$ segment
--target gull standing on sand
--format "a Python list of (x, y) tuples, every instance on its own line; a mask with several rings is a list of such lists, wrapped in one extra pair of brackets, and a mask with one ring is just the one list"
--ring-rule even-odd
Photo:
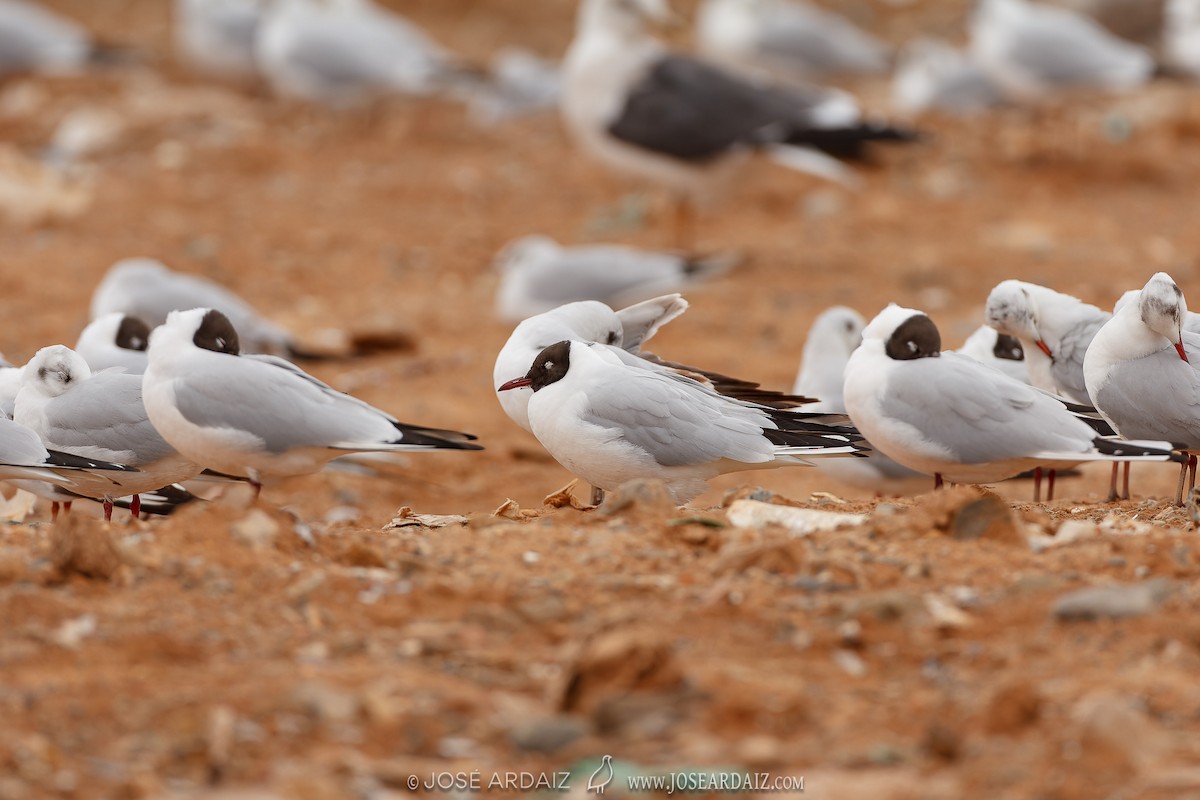
[(385, 412), (329, 386), (282, 359), (271, 356), (240, 354), (238, 334), (225, 314), (212, 309), (200, 308), (169, 313), (166, 323), (151, 332), (148, 367), (144, 376), (144, 396), (149, 417), (166, 440), (187, 456), (222, 474), (248, 478), (258, 491), (264, 480), (313, 473), (335, 458), (357, 452), (428, 451), (439, 449), (480, 450), (471, 434), (404, 424)]
[(1104, 439), (1052, 397), (959, 353), (942, 352), (940, 335), (934, 323), (924, 313), (892, 304), (885, 309), (864, 329), (862, 345), (856, 350), (846, 368), (845, 399), (850, 418), (868, 442), (898, 462), (935, 478), (935, 483), (988, 483), (1007, 479), (1025, 471), (1053, 464), (1064, 465), (1096, 460), (1177, 460), (1168, 441), (1149, 444)]
[(981, 0), (970, 22), (970, 50), (974, 59), (1002, 89), (1010, 100), (1035, 103), (1071, 89), (1131, 90), (1145, 83), (1154, 72), (1154, 60), (1145, 49), (1112, 35), (1093, 19), (1069, 10), (1021, 0)]
[(998, 331), (1018, 339), (1023, 347), (1030, 384), (1078, 403), (1091, 403), (1083, 376), (1084, 355), (1096, 332), (1112, 317), (1110, 313), (1071, 296), (1039, 285), (1017, 280), (1006, 280), (996, 286), (988, 296), (985, 313), (987, 323)]
[[(865, 321), (859, 313), (849, 307), (833, 306), (819, 314), (810, 327), (802, 354), (801, 364), (793, 389), (794, 394), (817, 398), (816, 402), (803, 406), (806, 412), (846, 413), (843, 392), (846, 365), (851, 355), (861, 343)], [(927, 477), (896, 462), (877, 450), (873, 450), (864, 457), (849, 459), (822, 459), (814, 463), (817, 469), (834, 479), (855, 487), (881, 493), (902, 494), (918, 494), (929, 488)]]
[(99, 490), (94, 486), (72, 488), (76, 493), (103, 500), (106, 518), (110, 518), (114, 499), (132, 495), (131, 514), (139, 514), (139, 494), (193, 478), (203, 469), (170, 446), (151, 423), (142, 397), (142, 377), (110, 369), (93, 374), (83, 358), (65, 346), (55, 345), (40, 349), (23, 369), (23, 384), (17, 396), (14, 420), (33, 429), (48, 448), (136, 468), (130, 472), (112, 473), (111, 484)]
[(752, 151), (762, 151), (781, 163), (847, 183), (855, 181), (852, 172), (833, 158), (861, 158), (871, 140), (912, 140), (912, 133), (863, 121), (857, 103), (846, 93), (820, 89), (787, 89), (755, 83), (688, 56), (672, 53), (646, 31), (647, 24), (665, 24), (674, 18), (665, 0), (582, 0), (576, 34), (564, 61), (564, 89), (560, 105), (566, 126), (582, 149), (618, 170), (666, 186), (676, 197), (676, 246), (689, 244), (692, 203), (710, 195), (735, 174)]
[[(1185, 330), (1182, 324), (1188, 314), (1183, 293), (1168, 274), (1160, 272), (1152, 276), (1135, 300), (1124, 304), (1107, 324), (1095, 336), (1085, 358), (1085, 378), (1090, 397), (1096, 408), (1122, 436), (1138, 438), (1163, 438), (1189, 450), (1200, 450), (1200, 336)], [(1185, 465), (1181, 470), (1175, 503), (1182, 505)], [(1195, 480), (1196, 458), (1193, 454), (1190, 458), (1192, 484)]]
[(500, 385), (499, 393), (527, 387), (533, 391), (528, 403), (528, 416), (534, 435), (559, 463), (600, 490), (611, 490), (634, 478), (663, 479), (677, 504), (684, 505), (706, 489), (708, 480), (721, 474), (736, 471), (811, 464), (809, 457), (852, 456), (863, 449), (854, 443), (860, 440), (852, 429), (815, 425), (787, 412), (727, 398), (686, 377), (628, 366), (603, 345), (562, 341), (543, 349), (527, 372)]
[(545, 236), (531, 235), (519, 238), (505, 246), (496, 259), (501, 278), (496, 297), (497, 313), (501, 318), (515, 323), (571, 302), (593, 300), (617, 307), (688, 288), (705, 279), (721, 275), (736, 263), (736, 256), (722, 255), (705, 258), (690, 258), (678, 253), (646, 250), (623, 245), (603, 244), (564, 246)]

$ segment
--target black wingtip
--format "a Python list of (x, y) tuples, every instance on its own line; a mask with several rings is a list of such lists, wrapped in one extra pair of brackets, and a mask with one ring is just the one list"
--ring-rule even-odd
[(401, 434), (401, 438), (394, 443), (407, 445), (426, 446), (441, 449), (468, 450), (483, 450), (484, 446), (471, 443), (479, 438), (473, 434), (443, 429), (439, 429), (407, 425), (403, 423), (395, 423), (395, 427)]
[(48, 450), (48, 456), (45, 462), (47, 466), (74, 469), (85, 469), (111, 471), (138, 472), (139, 470), (135, 467), (82, 457), (73, 454), (55, 450)]
[(1098, 437), (1092, 441), (1097, 452), (1119, 458), (1124, 457), (1132, 458), (1143, 457), (1165, 457), (1165, 460), (1177, 463), (1186, 463), (1189, 457), (1186, 452), (1176, 452), (1183, 447), (1176, 445), (1172, 445), (1178, 450), (1172, 450), (1133, 443), (1122, 439), (1115, 439)]

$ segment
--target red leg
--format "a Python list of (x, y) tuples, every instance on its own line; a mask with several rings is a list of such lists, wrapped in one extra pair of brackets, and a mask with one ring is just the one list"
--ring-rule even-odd
[(140, 515), (140, 510), (141, 506), (140, 499), (140, 495), (134, 494), (132, 497), (130, 504), (130, 511), (132, 519), (138, 519)]
[(1033, 502), (1037, 503), (1041, 503), (1041, 493), (1042, 469), (1040, 466), (1034, 468), (1033, 472), (1034, 486), (1034, 493)]
[(1050, 469), (1048, 473), (1047, 503), (1053, 501), (1056, 476), (1056, 469)]
[(112, 501), (106, 498), (103, 502), (104, 513), (104, 517), (106, 522), (110, 522), (112, 514), (113, 508)]
[(942, 489), (944, 486), (944, 482), (941, 474), (936, 472), (934, 476), (935, 480), (935, 490)]
[(60, 503), (57, 501), (52, 501), (51, 507), (51, 511), (52, 521), (57, 521), (58, 515), (59, 517)]
[(1130, 487), (1129, 489), (1130, 480), (1131, 462), (1124, 462), (1123, 481), (1123, 486), (1122, 499), (1126, 500), (1130, 500)]

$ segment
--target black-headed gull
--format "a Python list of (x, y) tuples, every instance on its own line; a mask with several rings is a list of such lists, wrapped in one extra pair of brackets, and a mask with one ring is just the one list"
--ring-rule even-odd
[(1086, 88), (1117, 90), (1133, 89), (1145, 83), (1153, 74), (1154, 60), (1145, 49), (1112, 35), (1093, 19), (1069, 10), (1021, 0), (982, 0), (970, 22), (970, 49), (973, 57), (1002, 89), (1009, 99), (1028, 102), (1049, 99), (1066, 90)]
[(1083, 375), (1083, 359), (1093, 336), (1111, 317), (1110, 313), (1066, 294), (1035, 284), (1017, 280), (1006, 280), (997, 285), (988, 296), (985, 314), (987, 323), (998, 331), (1021, 340), (1030, 382), (1036, 387), (1079, 403), (1090, 403)]
[(148, 415), (167, 441), (184, 454), (218, 473), (248, 478), (257, 490), (266, 479), (315, 473), (333, 459), (356, 452), (459, 450), (481, 450), (470, 434), (403, 424), (387, 413), (349, 395), (337, 391), (283, 359), (265, 355), (241, 355), (237, 331), (226, 316), (217, 310), (203, 308), (172, 312), (151, 334), (148, 366), (144, 376), (144, 396)]
[(723, 274), (737, 262), (736, 257), (727, 254), (704, 258), (686, 256), (679, 253), (649, 250), (616, 244), (561, 245), (547, 236), (528, 235), (509, 243), (498, 254), (496, 261), (501, 277), (496, 296), (496, 311), (501, 318), (514, 323), (574, 301), (595, 300), (616, 308), (672, 292), (684, 290), (705, 279)]
[(908, 467), (935, 477), (935, 482), (982, 483), (1001, 481), (1031, 469), (1096, 460), (1178, 460), (1167, 441), (1151, 445), (1104, 439), (1053, 397), (959, 353), (941, 351), (941, 337), (934, 323), (924, 313), (890, 304), (864, 329), (863, 342), (847, 364), (844, 397), (851, 420), (873, 446)]
[(736, 172), (743, 159), (754, 150), (763, 151), (778, 162), (850, 184), (856, 181), (852, 173), (834, 158), (863, 157), (871, 140), (910, 140), (912, 134), (886, 125), (864, 122), (855, 100), (845, 93), (819, 89), (787, 89), (756, 83), (689, 56), (673, 53), (646, 31), (647, 24), (660, 24), (674, 18), (665, 0), (581, 0), (576, 34), (564, 61), (564, 90), (559, 104), (567, 127), (581, 148), (615, 169), (661, 184), (672, 191), (677, 199), (676, 245), (686, 245), (690, 234), (691, 203), (709, 195)]
[[(1200, 335), (1191, 333), (1182, 326), (1188, 314), (1183, 293), (1167, 273), (1156, 273), (1133, 301), (1125, 303), (1095, 336), (1085, 358), (1084, 373), (1091, 402), (1122, 436), (1129, 438), (1163, 438), (1190, 450), (1200, 449)], [(1176, 503), (1182, 504), (1184, 475), (1181, 471)], [(1192, 462), (1194, 482), (1195, 457)]]
[(89, 313), (92, 319), (118, 312), (139, 318), (152, 328), (162, 324), (171, 311), (203, 307), (216, 308), (229, 318), (241, 335), (242, 347), (249, 352), (265, 352), (287, 356), (296, 355), (297, 347), (293, 337), (284, 329), (266, 319), (248, 303), (226, 288), (204, 277), (173, 271), (159, 261), (147, 258), (128, 258), (114, 263), (93, 291)]
[(887, 70), (890, 58), (889, 47), (844, 17), (799, 0), (703, 0), (697, 19), (697, 41), (701, 53), (712, 60), (779, 79), (792, 80), (836, 74), (880, 74)]
[(74, 348), (75, 352), (82, 356), (92, 371), (96, 372), (110, 368), (119, 368), (133, 375), (140, 375), (145, 372), (150, 327), (139, 318), (119, 312), (114, 312), (97, 318), (84, 328)]
[(665, 481), (677, 504), (684, 505), (706, 489), (708, 480), (721, 474), (736, 471), (811, 464), (809, 457), (852, 456), (863, 449), (854, 443), (861, 440), (850, 428), (834, 428), (805, 421), (787, 412), (727, 398), (686, 377), (630, 366), (601, 344), (561, 341), (544, 349), (523, 376), (517, 376), (498, 387), (501, 393), (527, 387), (533, 391), (527, 406), (530, 424), (539, 441), (561, 465), (601, 490), (611, 490), (634, 478), (653, 478)]
[(202, 468), (178, 452), (163, 439), (149, 419), (143, 402), (141, 377), (114, 370), (93, 373), (81, 356), (65, 346), (54, 345), (40, 349), (23, 369), (23, 382), (16, 399), (14, 420), (35, 430), (47, 447), (81, 456), (134, 467), (137, 471), (112, 473), (112, 483), (97, 494), (95, 487), (76, 487), (71, 491), (104, 501), (107, 519), (111, 514), (113, 499), (132, 495), (131, 512), (135, 517), (139, 512), (137, 495), (195, 477)]
[(261, 71), (278, 94), (338, 106), (353, 105), (383, 94), (428, 95), (445, 88), (464, 73), (454, 57), (415, 24), (368, 0), (276, 0), (258, 27), (256, 50)]
[[(857, 311), (844, 306), (834, 306), (825, 310), (814, 319), (806, 339), (799, 371), (792, 391), (796, 395), (815, 397), (817, 401), (802, 407), (807, 412), (846, 413), (843, 392), (845, 368), (850, 356), (861, 343), (865, 321)], [(851, 486), (883, 494), (916, 494), (928, 489), (928, 477), (896, 462), (877, 450), (872, 450), (864, 458), (844, 459), (821, 459), (814, 464), (822, 473)]]
[(787, 408), (808, 403), (810, 399), (762, 389), (758, 384), (698, 368), (665, 361), (642, 351), (642, 345), (655, 335), (660, 327), (683, 313), (688, 307), (687, 301), (678, 294), (671, 294), (649, 300), (615, 311), (602, 303), (591, 301), (571, 303), (525, 320), (516, 327), (497, 357), (492, 375), (498, 401), (507, 415), (523, 429), (532, 432), (526, 409), (532, 394), (528, 391), (500, 391), (500, 386), (514, 377), (525, 374), (543, 348), (565, 339), (595, 343), (604, 346), (629, 365), (653, 371), (679, 373), (704, 383), (722, 394), (774, 407)]
[(1014, 379), (1029, 384), (1029, 371), (1025, 361), (1024, 349), (1019, 339), (1000, 332), (990, 326), (984, 325), (975, 330), (956, 351), (974, 359), (981, 363), (999, 370)]

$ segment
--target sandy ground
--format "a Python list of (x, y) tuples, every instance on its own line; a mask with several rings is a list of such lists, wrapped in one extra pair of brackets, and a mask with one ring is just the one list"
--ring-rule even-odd
[[(259, 507), (237, 492), (164, 522), (51, 525), (44, 507), (0, 536), (0, 797), (385, 797), (459, 771), (522, 795), (521, 782), (569, 772), (570, 795), (581, 796), (603, 753), (614, 757), (619, 797), (629, 776), (727, 771), (804, 778), (805, 795), (826, 798), (1199, 797), (1200, 627), (1193, 619), (1200, 554), (1187, 512), (1162, 504), (1175, 482), (1170, 468), (1135, 472), (1133, 501), (1104, 505), (1105, 470), (1062, 481), (1057, 502), (1031, 506), (1028, 483), (1005, 484), (983, 500), (969, 490), (881, 502), (802, 469), (728, 475), (685, 511), (662, 505), (648, 488), (615, 514), (543, 508), (540, 500), (571, 477), (501, 413), (489, 385), (493, 359), (510, 329), (492, 317), (493, 253), (519, 234), (662, 245), (671, 239), (666, 199), (609, 175), (571, 150), (553, 114), (480, 129), (454, 104), (397, 101), (334, 114), (272, 99), (262, 88), (207, 84), (170, 62), (165, 3), (56, 1), (110, 41), (140, 47), (146, 63), (97, 75), (9, 80), (0, 85), (0, 157), (24, 183), (0, 190), (0, 350), (18, 363), (49, 342), (71, 343), (85, 321), (91, 288), (114, 259), (144, 254), (227, 283), (277, 320), (320, 340), (324, 329), (407, 337), (411, 348), (310, 367), (320, 377), (412, 422), (476, 432), (487, 451), (411, 458), (380, 477), (336, 470), (267, 487)], [(689, 296), (693, 307), (654, 341), (660, 354), (789, 387), (808, 324), (825, 305), (846, 302), (869, 315), (890, 300), (927, 309), (954, 345), (978, 324), (987, 290), (1007, 276), (1058, 286), (1104, 306), (1160, 268), (1197, 292), (1200, 105), (1193, 88), (1162, 81), (1134, 97), (1080, 99), (1060, 109), (921, 121), (926, 143), (882, 154), (853, 194), (762, 164), (701, 218), (701, 248), (744, 252), (745, 264)], [(404, 7), (450, 45), (481, 61), (507, 41), (557, 56), (570, 35), (572, 5), (558, 0), (423, 0)], [(28, 165), (63, 119), (83, 109), (117, 111), (120, 130), (63, 186)], [(724, 504), (752, 494), (779, 504), (866, 515), (838, 532), (734, 524)], [(959, 4), (923, 2), (901, 14), (860, 2), (856, 12), (896, 39), (914, 30), (955, 31)], [(420, 514), (466, 515), (469, 525), (384, 528), (403, 505)], [(1123, 585), (1112, 597), (1061, 600), (1080, 588)], [(878, 103), (885, 85), (856, 87)]]

